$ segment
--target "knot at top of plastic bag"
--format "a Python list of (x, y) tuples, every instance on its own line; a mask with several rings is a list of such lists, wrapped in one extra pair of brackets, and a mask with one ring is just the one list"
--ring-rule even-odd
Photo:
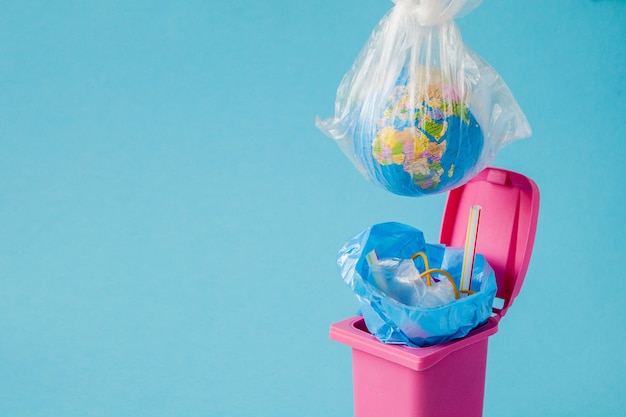
[(456, 18), (465, 15), (477, 7), (483, 0), (392, 0), (399, 7), (405, 8), (408, 13), (413, 13), (418, 23), (423, 26), (434, 26), (443, 24)]

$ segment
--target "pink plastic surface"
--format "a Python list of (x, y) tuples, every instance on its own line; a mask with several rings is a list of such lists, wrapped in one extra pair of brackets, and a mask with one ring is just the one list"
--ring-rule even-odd
[(493, 318), (485, 325), (465, 338), (433, 347), (421, 348), (413, 348), (397, 345), (385, 345), (367, 332), (362, 317), (356, 316), (335, 324), (331, 328), (331, 339), (353, 346), (353, 372), (354, 409), (356, 417), (376, 417), (383, 416), (406, 417), (424, 416), (433, 417), (478, 417), (482, 415), (488, 336), (496, 332), (498, 321)]
[(537, 185), (531, 180), (520, 174), (497, 168), (487, 168), (480, 173), (464, 186), (453, 190), (448, 195), (441, 228), (440, 242), (450, 246), (461, 247), (465, 244), (468, 216), (471, 206), (477, 204), (482, 207), (477, 242), (476, 252), (484, 255), (494, 270), (498, 284), (497, 297), (504, 299), (504, 306), (496, 312), (502, 317), (520, 291), (528, 266), (533, 248), (539, 209), (539, 191)]
[(356, 316), (331, 325), (330, 338), (352, 347), (353, 365), (354, 407), (356, 417), (378, 417), (382, 416), (407, 417), (482, 417), (488, 337), (496, 333), (499, 321), (520, 291), (532, 252), (539, 209), (539, 190), (534, 182), (520, 174), (496, 168), (487, 168), (467, 184), (450, 192), (444, 213), (440, 242), (452, 246), (464, 247), (469, 208), (478, 203), (482, 208), (476, 252), (483, 254), (494, 268), (498, 285), (498, 296), (504, 300), (504, 305), (482, 326), (474, 330), (464, 338), (425, 348), (413, 348), (405, 346), (383, 344), (368, 332), (362, 317)]

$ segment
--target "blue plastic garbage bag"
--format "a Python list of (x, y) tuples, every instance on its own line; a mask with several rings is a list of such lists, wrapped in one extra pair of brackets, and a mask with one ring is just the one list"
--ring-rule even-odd
[[(384, 343), (408, 345), (414, 347), (426, 347), (466, 336), (471, 330), (485, 322), (490, 316), (497, 288), (494, 272), (482, 255), (477, 254), (474, 262), (471, 289), (474, 293), (437, 307), (424, 307), (406, 304), (400, 301), (404, 297), (396, 295), (390, 296), (382, 290), (373, 275), (366, 257), (374, 249), (379, 259), (388, 258), (403, 260), (410, 259), (418, 252), (426, 253), (430, 268), (438, 268), (448, 271), (458, 287), (460, 279), (464, 249), (448, 247), (440, 244), (426, 244), (422, 231), (402, 223), (389, 222), (372, 226), (350, 239), (339, 252), (337, 260), (343, 278), (357, 296), (365, 322), (369, 331)], [(424, 272), (424, 266), (416, 259), (415, 264), (420, 271)]]

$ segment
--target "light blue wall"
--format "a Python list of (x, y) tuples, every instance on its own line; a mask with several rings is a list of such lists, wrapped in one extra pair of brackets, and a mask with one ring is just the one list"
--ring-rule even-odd
[[(314, 127), (314, 117), (331, 115), (336, 87), (375, 24), (393, 4), (387, 0), (235, 1), (166, 2), (0, 1), (0, 416), (352, 416), (350, 348), (328, 340), (329, 324), (355, 314), (357, 301), (341, 280), (333, 257), (346, 238), (376, 222), (392, 220), (412, 224), (436, 241), (445, 195), (413, 200), (394, 196), (366, 182), (331, 141)], [(537, 181), (543, 195), (534, 254), (523, 290), (490, 344), (484, 416), (617, 416), (626, 412), (624, 319), (626, 315), (624, 187), (626, 88), (626, 1), (487, 1), (459, 22), (465, 42), (499, 70), (527, 114), (535, 135), (502, 150), (493, 165), (521, 172)]]

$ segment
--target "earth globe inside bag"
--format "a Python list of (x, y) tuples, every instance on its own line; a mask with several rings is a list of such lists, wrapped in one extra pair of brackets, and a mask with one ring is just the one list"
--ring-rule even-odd
[(382, 18), (337, 89), (334, 117), (316, 120), (317, 127), (333, 139), (361, 173), (374, 183), (395, 194), (409, 196), (425, 196), (448, 191), (466, 183), (493, 160), (498, 150), (510, 142), (530, 136), (531, 130), (526, 118), (503, 80), (492, 67), (464, 44), (454, 19), (476, 7), (480, 0), (395, 0), (396, 5)]
[[(410, 78), (405, 68), (391, 92), (379, 117), (374, 118), (375, 124), (365, 117), (358, 121), (354, 136), (356, 157), (367, 173), (370, 179), (392, 192), (400, 195), (417, 196), (441, 192), (462, 184), (467, 179), (473, 175), (483, 149), (484, 137), (480, 126), (453, 84), (443, 81), (439, 72), (420, 67), (421, 74), (414, 74), (414, 78)], [(423, 75), (429, 70), (428, 76)]]

